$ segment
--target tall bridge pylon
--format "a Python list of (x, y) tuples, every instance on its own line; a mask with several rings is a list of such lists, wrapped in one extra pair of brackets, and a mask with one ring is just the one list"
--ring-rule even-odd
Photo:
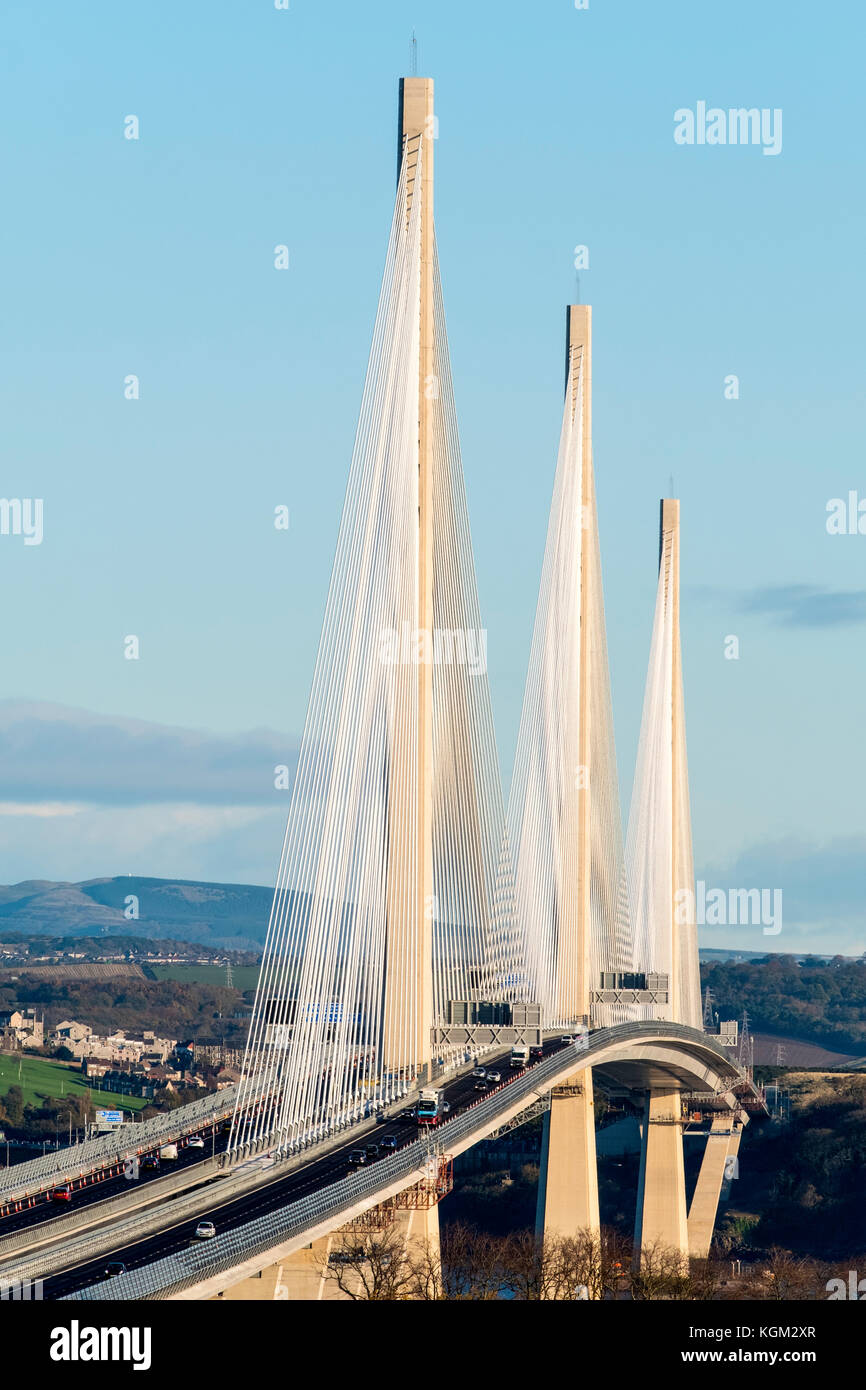
[[(513, 854), (515, 917), (525, 950), (525, 972), (530, 995), (538, 999), (551, 1026), (570, 1028), (577, 1023), (613, 1024), (629, 1016), (623, 1006), (593, 1005), (603, 970), (625, 975), (634, 968), (627, 910), (592, 454), (592, 320), (589, 306), (571, 305), (567, 309), (565, 396), (554, 487), (508, 815), (509, 840)], [(599, 1227), (592, 1071), (586, 1066), (553, 1092), (544, 1127), (538, 1202), (538, 1232), (565, 1234)]]
[[(504, 971), (490, 968), (503, 954), (495, 945), (497, 880), (504, 841), (504, 815), (458, 436), (433, 217), (433, 154), (436, 135), (432, 80), (412, 77), (400, 81), (398, 182), (386, 261), (331, 582), (230, 1140), (233, 1156), (265, 1144), (292, 1151), (327, 1135), (411, 1090), (430, 1073), (432, 1028), (445, 1022), (448, 1000), (502, 997)], [(247, 1102), (264, 1087), (269, 1096), (253, 1115)]]
[(631, 917), (636, 956), (648, 969), (669, 977), (668, 1006), (655, 1005), (643, 1011), (645, 1017), (660, 1017), (701, 1029), (702, 1018), (686, 744), (679, 611), (680, 509), (677, 499), (662, 499), (660, 509), (659, 570), (654, 622), (633, 790), (626, 841), (626, 859)]
[(626, 1020), (624, 1007), (591, 1003), (604, 971), (629, 972), (634, 968), (627, 907), (592, 454), (591, 401), (592, 346), (590, 306), (570, 305), (566, 321), (566, 387), (554, 487), (508, 813), (508, 833), (514, 865), (515, 915), (526, 953), (525, 968), (530, 996), (539, 1000), (551, 1027), (568, 1027), (580, 1020), (604, 1026)]

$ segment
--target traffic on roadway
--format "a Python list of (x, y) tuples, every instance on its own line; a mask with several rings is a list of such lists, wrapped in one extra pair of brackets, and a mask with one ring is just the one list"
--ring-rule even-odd
[[(215, 1126), (177, 1140), (176, 1144), (162, 1145), (140, 1159), (138, 1179), (128, 1180), (122, 1172), (79, 1186), (62, 1183), (34, 1198), (32, 1205), (13, 1203), (13, 1209), (0, 1217), (0, 1238), (26, 1228), (57, 1217), (70, 1208), (77, 1210), (110, 1199), (181, 1169), (210, 1158), (224, 1150), (229, 1138), (230, 1121), (219, 1121)], [(130, 1125), (130, 1146), (135, 1145), (135, 1127)], [(164, 1152), (175, 1149), (175, 1156)]]
[[(421, 1130), (416, 1106), (383, 1121), (362, 1140), (348, 1137), (343, 1145), (243, 1195), (219, 1202), (219, 1178), (213, 1179), (214, 1203), (207, 1211), (206, 1220), (199, 1216), (186, 1219), (139, 1240), (44, 1278), (43, 1298), (59, 1299), (77, 1290), (177, 1252), (211, 1236), (202, 1232), (201, 1226), (210, 1223), (214, 1236), (281, 1208), (416, 1140)], [(451, 1081), (439, 1081), (439, 1105), (449, 1107), (441, 1113), (440, 1120), (451, 1118), (477, 1103), (490, 1088), (520, 1073), (511, 1069), (509, 1051), (495, 1054), (480, 1067)], [(566, 1045), (571, 1039), (558, 1038), (550, 1040), (525, 1061), (528, 1066)], [(487, 1073), (500, 1076), (500, 1082), (487, 1079)]]

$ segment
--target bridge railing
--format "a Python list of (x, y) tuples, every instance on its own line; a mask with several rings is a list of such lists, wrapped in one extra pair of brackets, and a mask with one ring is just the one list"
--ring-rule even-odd
[(17, 1200), (26, 1200), (51, 1188), (116, 1165), (127, 1155), (147, 1151), (231, 1115), (234, 1107), (235, 1090), (234, 1086), (212, 1093), (177, 1109), (138, 1124), (126, 1125), (111, 1133), (39, 1157), (3, 1170), (0, 1174), (0, 1211)]
[[(228, 1231), (210, 1241), (70, 1294), (68, 1300), (131, 1300), (162, 1299), (230, 1269), (323, 1224), (338, 1225), (347, 1211), (404, 1178), (408, 1182), (423, 1170), (433, 1149), (446, 1150), (496, 1117), (497, 1113), (550, 1080), (568, 1066), (592, 1065), (592, 1057), (613, 1042), (652, 1035), (695, 1041), (696, 1031), (684, 1025), (643, 1023), (616, 1026), (590, 1034), (590, 1047), (579, 1050), (576, 1046), (558, 1051), (508, 1081), (438, 1128), (434, 1141), (429, 1136), (412, 1142), (401, 1150), (284, 1207)], [(734, 1065), (723, 1048), (704, 1036), (703, 1043), (730, 1068)]]

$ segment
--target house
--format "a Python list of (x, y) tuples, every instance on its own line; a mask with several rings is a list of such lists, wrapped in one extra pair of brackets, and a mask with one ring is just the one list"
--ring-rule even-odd
[(18, 1050), (24, 1048), (35, 1048), (43, 1046), (44, 1028), (42, 1020), (37, 1017), (35, 1009), (14, 1010), (0, 1014), (0, 1045), (5, 1050)]
[(66, 1020), (60, 1023), (50, 1032), (47, 1042), (55, 1048), (64, 1047), (68, 1049), (76, 1059), (81, 1059), (89, 1054), (92, 1030), (89, 1026), (75, 1021)]

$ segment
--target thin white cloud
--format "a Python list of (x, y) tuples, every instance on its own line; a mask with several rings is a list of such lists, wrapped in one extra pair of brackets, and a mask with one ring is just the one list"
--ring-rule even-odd
[(72, 817), (6, 817), (0, 847), (0, 883), (14, 883), (32, 879), (73, 882), (128, 873), (145, 876), (271, 885), (274, 881), (285, 824), (287, 801), (278, 808), (205, 806), (167, 803), (138, 807), (85, 807)]
[(4, 804), (61, 806), (66, 803), (129, 806), (173, 802), (260, 806), (280, 804), (286, 793), (275, 789), (275, 767), (286, 766), (292, 778), (297, 758), (297, 741), (269, 730), (223, 735), (112, 716), (40, 702), (0, 700), (0, 796)]

